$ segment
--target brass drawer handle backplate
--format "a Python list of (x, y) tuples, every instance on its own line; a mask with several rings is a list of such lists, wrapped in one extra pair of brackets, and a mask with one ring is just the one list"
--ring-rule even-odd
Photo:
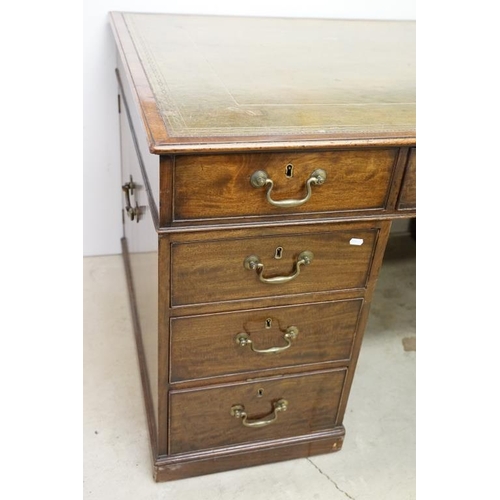
[(246, 258), (244, 262), (244, 267), (249, 270), (256, 270), (258, 276), (260, 281), (267, 284), (280, 284), (288, 282), (296, 278), (300, 273), (300, 269), (302, 265), (309, 265), (313, 260), (314, 256), (312, 252), (307, 250), (300, 253), (296, 263), (294, 272), (288, 276), (279, 276), (267, 278), (263, 276), (264, 268), (264, 264), (262, 264), (259, 257), (255, 255), (251, 255)]
[(306, 183), (306, 196), (303, 198), (298, 200), (294, 199), (278, 200), (272, 200), (271, 195), (274, 183), (272, 179), (268, 176), (267, 172), (261, 170), (253, 173), (250, 180), (251, 185), (255, 188), (260, 188), (268, 185), (266, 196), (269, 203), (274, 206), (284, 208), (298, 207), (305, 203), (310, 199), (312, 192), (311, 185), (322, 185), (325, 181), (327, 176), (325, 170), (321, 169), (313, 171)]
[(283, 336), (283, 337), (287, 344), (284, 346), (275, 347), (271, 347), (266, 349), (259, 349), (255, 348), (253, 342), (250, 337), (247, 333), (239, 333), (236, 337), (236, 343), (242, 347), (249, 345), (251, 348), (251, 350), (257, 353), (266, 354), (278, 353), (287, 350), (292, 344), (292, 340), (296, 339), (299, 332), (298, 328), (294, 326), (287, 327), (287, 329)]
[(274, 410), (270, 416), (267, 416), (261, 419), (253, 420), (248, 420), (248, 416), (243, 405), (238, 404), (231, 407), (231, 416), (242, 419), (242, 424), (247, 427), (257, 428), (266, 426), (271, 424), (277, 420), (278, 416), (278, 412), (286, 411), (288, 407), (288, 403), (285, 399), (281, 399), (273, 403)]

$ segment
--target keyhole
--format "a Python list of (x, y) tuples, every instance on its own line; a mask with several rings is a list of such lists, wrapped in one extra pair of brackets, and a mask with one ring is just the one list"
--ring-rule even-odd
[(291, 178), (293, 177), (293, 166), (292, 164), (288, 164), (286, 167), (285, 172), (286, 177)]
[(266, 319), (265, 323), (265, 327), (266, 329), (270, 329), (272, 325), (272, 320), (273, 319), (269, 318), (267, 319)]
[(260, 388), (259, 390), (258, 388), (257, 395), (258, 397), (262, 397), (264, 393), (264, 389)]
[(281, 259), (283, 255), (283, 248), (281, 247), (277, 247), (275, 251), (275, 259)]

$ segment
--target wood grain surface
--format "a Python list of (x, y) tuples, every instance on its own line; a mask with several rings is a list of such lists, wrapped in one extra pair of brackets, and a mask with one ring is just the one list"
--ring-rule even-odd
[[(384, 209), (386, 203), (392, 174), (397, 156), (397, 149), (361, 150), (306, 153), (294, 151), (277, 154), (260, 154), (180, 156), (176, 159), (174, 177), (174, 220), (246, 217), (257, 215), (281, 216), (314, 212), (334, 212), (339, 211)], [(267, 187), (255, 188), (249, 183), (252, 173), (264, 170), (273, 181), (272, 200), (303, 199), (306, 193), (306, 182), (316, 169), (324, 169), (327, 177), (323, 185), (312, 186), (312, 196), (305, 204), (295, 208), (274, 207), (266, 199)], [(287, 168), (292, 170), (291, 176), (287, 176)]]
[(416, 210), (416, 149), (412, 147), (410, 154), (402, 186), (398, 205), (398, 209), (403, 210)]
[[(220, 386), (214, 386), (203, 389), (170, 392), (170, 428), (169, 453), (172, 454), (266, 440), (305, 435), (323, 430), (334, 429), (337, 411), (346, 370), (339, 370), (308, 374)], [(273, 411), (273, 402), (285, 398), (289, 403), (287, 411), (278, 413), (277, 421), (265, 427), (257, 428), (245, 427), (240, 420), (230, 415), (232, 405), (240, 404), (244, 406), (250, 420), (264, 418)]]
[[(175, 318), (171, 320), (170, 368), (171, 372), (170, 381), (175, 382), (199, 378), (204, 378), (237, 373), (261, 371), (273, 368), (341, 360), (348, 361), (351, 354), (352, 345), (363, 300), (351, 300), (275, 308), (268, 308), (232, 313)], [(250, 346), (241, 346), (235, 341), (237, 334), (243, 332), (249, 335), (256, 349), (265, 349), (287, 345), (283, 336), (289, 326), (295, 326), (300, 333), (287, 350), (278, 353), (266, 354), (253, 352)]]
[[(317, 233), (300, 233), (292, 230), (289, 234), (263, 237), (259, 237), (257, 230), (251, 238), (232, 239), (187, 243), (176, 243), (172, 244), (171, 267), (171, 303), (175, 306), (191, 304), (237, 300), (259, 297), (263, 298), (271, 296), (365, 287), (377, 234), (377, 229), (368, 230), (358, 229), (329, 231), (319, 227)], [(261, 283), (255, 270), (249, 270), (244, 267), (244, 260), (251, 255), (257, 255), (264, 265), (263, 277), (289, 276), (294, 273), (299, 255), (304, 251), (311, 251), (314, 255), (314, 260), (308, 265), (302, 266), (299, 275), (291, 282), (280, 284)], [(274, 258), (277, 247), (283, 248), (282, 257), (279, 261)], [(350, 243), (352, 239), (361, 240), (362, 244), (358, 246)]]

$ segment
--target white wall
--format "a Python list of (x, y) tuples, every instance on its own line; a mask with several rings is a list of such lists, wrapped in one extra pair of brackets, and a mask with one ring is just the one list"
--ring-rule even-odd
[(119, 253), (121, 232), (121, 201), (116, 81), (114, 73), (116, 53), (108, 19), (108, 11), (161, 12), (242, 15), (258, 15), (304, 17), (385, 19), (415, 19), (415, 0), (312, 0), (290, 1), (252, 0), (248, 2), (236, 2), (232, 0), (185, 0), (177, 1), (155, 0), (84, 0), (84, 102), (83, 117), (84, 162), (83, 183), (83, 249), (84, 255), (99, 255)]

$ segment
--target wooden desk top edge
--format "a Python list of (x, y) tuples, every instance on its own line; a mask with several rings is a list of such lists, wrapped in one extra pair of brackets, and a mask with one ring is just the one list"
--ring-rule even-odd
[(270, 135), (243, 136), (185, 137), (173, 137), (169, 135), (142, 63), (126, 24), (122, 12), (110, 12), (111, 26), (121, 60), (122, 60), (126, 75), (119, 75), (124, 85), (126, 79), (129, 83), (135, 103), (128, 103), (136, 106), (140, 113), (148, 139), (150, 152), (157, 155), (170, 154), (258, 151), (297, 150), (316, 150), (336, 148), (363, 147), (411, 147), (416, 145), (416, 135), (414, 131), (383, 132), (375, 134), (354, 132), (330, 134)]

